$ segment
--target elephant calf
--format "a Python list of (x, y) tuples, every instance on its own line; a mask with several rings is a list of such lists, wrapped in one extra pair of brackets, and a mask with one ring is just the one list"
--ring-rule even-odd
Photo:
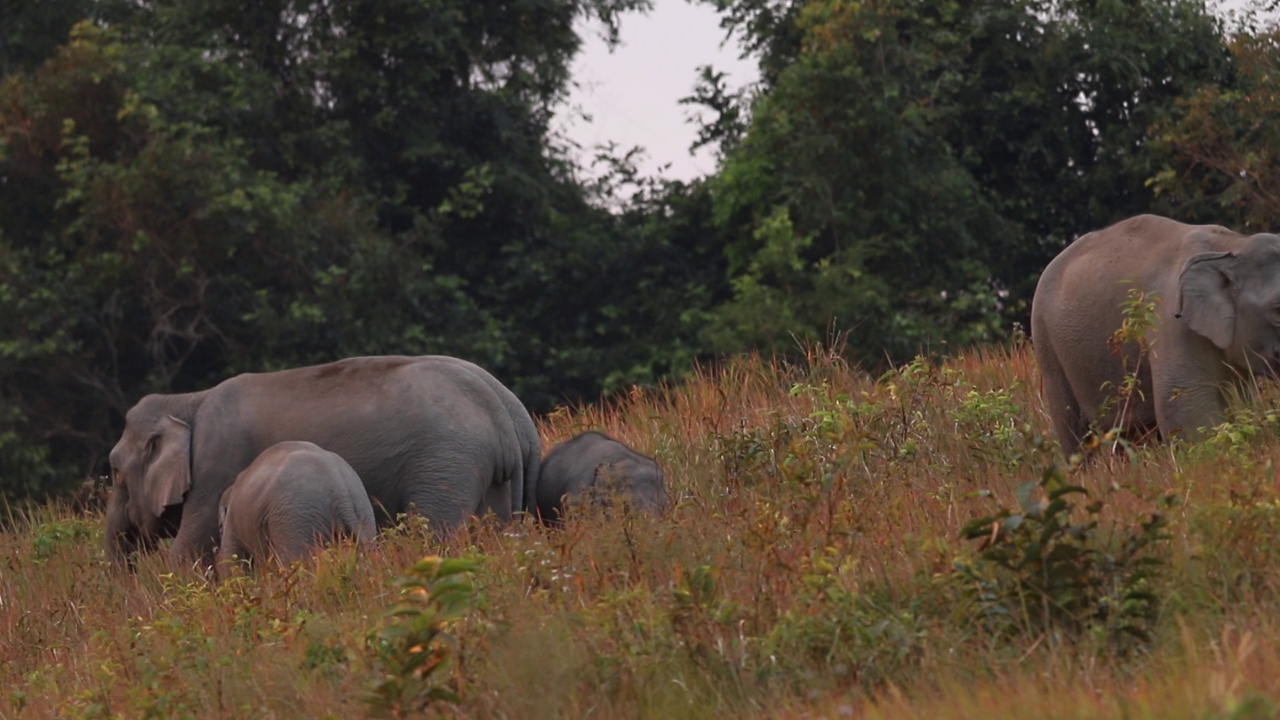
[(234, 569), (236, 558), (245, 563), (272, 557), (284, 565), (309, 556), (325, 543), (340, 537), (353, 537), (361, 542), (371, 541), (376, 533), (373, 507), (358, 475), (343, 458), (312, 443), (303, 441), (286, 441), (273, 445), (261, 453), (224, 492), (219, 503), (220, 544), (217, 567), (218, 577), (223, 578)]
[(566, 499), (581, 495), (596, 501), (607, 500), (607, 495), (617, 492), (633, 505), (651, 512), (661, 512), (669, 502), (663, 471), (654, 460), (599, 432), (589, 431), (574, 437), (552, 450), (542, 462), (536, 493), (538, 513), (545, 522), (553, 523), (559, 521)]

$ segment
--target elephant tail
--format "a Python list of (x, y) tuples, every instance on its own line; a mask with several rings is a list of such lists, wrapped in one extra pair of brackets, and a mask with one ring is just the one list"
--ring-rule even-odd
[(541, 448), (535, 433), (535, 440), (530, 448), (526, 448), (523, 458), (523, 496), (520, 509), (533, 515), (537, 515), (537, 487), (540, 479), (542, 463)]

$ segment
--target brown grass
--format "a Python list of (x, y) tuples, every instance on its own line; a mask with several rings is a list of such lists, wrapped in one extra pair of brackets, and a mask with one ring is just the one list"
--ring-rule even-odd
[(460, 701), (434, 705), (433, 713), (469, 718), (644, 717), (1091, 718), (1276, 717), (1280, 688), (1280, 621), (1274, 612), (1280, 576), (1277, 404), (1271, 391), (1199, 447), (1143, 445), (1133, 457), (1100, 455), (1069, 478), (1105, 504), (1091, 546), (1109, 552), (1170, 496), (1168, 537), (1150, 551), (1163, 571), (1149, 586), (1161, 602), (1147, 643), (1123, 647), (1097, 627), (1012, 631), (983, 622), (980, 603), (955, 565), (980, 562), (977, 543), (959, 538), (966, 523), (1003, 507), (1017, 510), (1018, 489), (1056, 461), (1032, 359), (1026, 348), (980, 350), (941, 364), (921, 361), (874, 379), (816, 348), (802, 365), (785, 366), (756, 357), (734, 358), (678, 384), (634, 392), (616, 403), (557, 411), (541, 423), (547, 448), (584, 429), (601, 429), (658, 459), (666, 467), (675, 507), (661, 519), (581, 509), (558, 531), (524, 520), (502, 527), (479, 521), (442, 543), (414, 523), (383, 535), (374, 548), (336, 547), (304, 565), (213, 586), (149, 556), (131, 576), (109, 565), (101, 553), (100, 518), (48, 507), (0, 538), (0, 689), (0, 717), (353, 717), (369, 711), (361, 698), (385, 669), (368, 640), (398, 596), (393, 581), (425, 553), (478, 559), (473, 606), (461, 619), (440, 625), (453, 642), (450, 660), (422, 681), (458, 691)]

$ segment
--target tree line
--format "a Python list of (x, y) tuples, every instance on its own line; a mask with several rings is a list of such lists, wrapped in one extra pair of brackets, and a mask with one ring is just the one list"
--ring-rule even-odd
[(786, 354), (801, 343), (842, 338), (851, 359), (871, 367), (928, 351), (1001, 340), (1024, 317), (1039, 269), (1073, 236), (1149, 210), (1244, 229), (1275, 228), (1280, 47), (1262, 6), (1224, 17), (1197, 0), (708, 0), (760, 64), (761, 80), (736, 90), (713, 67), (688, 80), (701, 144), (716, 148), (718, 171), (687, 184), (639, 175), (630, 148), (599, 148), (600, 175), (575, 166), (552, 117), (567, 93), (580, 20), (593, 19), (611, 33), (647, 0), (271, 0), (249, 4), (68, 0), (7, 8), (0, 54), (0, 494), (10, 499), (55, 495), (101, 468), (127, 409), (144, 393), (205, 388), (237, 372), (277, 369), (361, 354), (451, 354), (477, 361), (503, 380), (535, 411), (681, 375), (697, 362), (752, 349)]

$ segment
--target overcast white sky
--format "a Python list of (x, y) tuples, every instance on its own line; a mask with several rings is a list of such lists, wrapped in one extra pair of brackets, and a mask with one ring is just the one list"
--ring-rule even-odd
[(646, 174), (656, 174), (663, 165), (671, 164), (663, 174), (672, 179), (688, 179), (713, 172), (716, 164), (707, 148), (692, 157), (687, 149), (696, 137), (696, 127), (686, 119), (694, 109), (677, 103), (680, 98), (692, 94), (699, 66), (708, 64), (727, 74), (730, 86), (738, 87), (756, 80), (755, 62), (740, 60), (737, 43), (721, 47), (725, 32), (718, 26), (719, 18), (710, 5), (679, 0), (654, 0), (654, 8), (646, 15), (625, 15), (621, 25), (622, 44), (609, 53), (597, 27), (588, 27), (584, 33), (585, 45), (574, 63), (574, 79), (578, 86), (571, 95), (569, 107), (578, 106), (592, 117), (592, 122), (572, 121), (573, 113), (562, 109), (560, 116), (569, 136), (582, 146), (588, 160), (594, 146), (612, 140), (624, 149), (639, 144), (648, 152), (639, 169)]

